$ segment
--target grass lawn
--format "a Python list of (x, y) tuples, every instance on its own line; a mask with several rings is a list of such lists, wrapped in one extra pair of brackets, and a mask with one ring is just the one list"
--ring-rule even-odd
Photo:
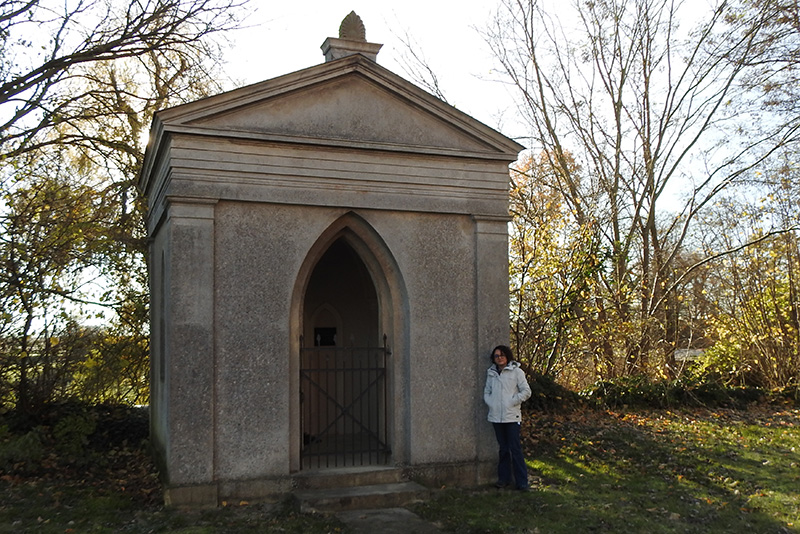
[(438, 498), (413, 508), (417, 513), (441, 525), (444, 529), (461, 533), (684, 533), (744, 533), (751, 534), (800, 532), (800, 410), (761, 407), (743, 411), (664, 411), (621, 413), (597, 411), (580, 411), (559, 415), (532, 415), (523, 431), (533, 489), (528, 493), (500, 490), (466, 492), (446, 489)]
[[(763, 405), (746, 411), (638, 411), (627, 413), (583, 409), (559, 414), (532, 414), (524, 425), (524, 443), (533, 487), (529, 493), (490, 489), (469, 491), (444, 489), (429, 501), (414, 506), (412, 510), (448, 531), (462, 533), (702, 533), (739, 533), (756, 534), (800, 532), (800, 410)], [(152, 464), (141, 446), (113, 439), (86, 444), (82, 454), (58, 449), (44, 437), (15, 436), (7, 431), (0, 433), (0, 533), (179, 533), (184, 534), (274, 532), (321, 533), (346, 532), (345, 526), (332, 517), (300, 513), (290, 504), (228, 506), (220, 509), (189, 512), (162, 508), (160, 490)]]

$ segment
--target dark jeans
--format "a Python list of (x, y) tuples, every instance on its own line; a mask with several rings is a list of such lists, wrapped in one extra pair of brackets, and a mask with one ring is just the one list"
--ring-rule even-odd
[(528, 483), (527, 470), (522, 451), (520, 439), (520, 423), (493, 423), (494, 428), (499, 448), (498, 479), (498, 483), (502, 485), (510, 485), (513, 481), (518, 489), (523, 489), (528, 487)]

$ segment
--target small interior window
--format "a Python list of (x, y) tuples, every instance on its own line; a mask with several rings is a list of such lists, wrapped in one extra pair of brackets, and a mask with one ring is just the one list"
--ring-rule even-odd
[(314, 329), (314, 346), (336, 346), (336, 337), (337, 331), (336, 327), (318, 327)]

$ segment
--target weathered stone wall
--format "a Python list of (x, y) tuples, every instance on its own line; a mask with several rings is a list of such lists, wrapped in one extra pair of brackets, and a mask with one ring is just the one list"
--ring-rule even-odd
[(386, 334), (392, 351), (388, 366), (389, 409), (387, 418), (393, 463), (429, 481), (478, 482), (495, 459), (491, 428), (485, 420), (482, 391), (490, 349), (508, 339), (507, 166), (521, 147), (361, 57), (344, 59), (158, 114), (154, 126), (154, 145), (149, 148), (139, 189), (148, 197), (152, 302), (152, 433), (172, 502), (192, 504), (261, 496), (291, 488), (291, 474), (300, 469), (299, 351), (305, 320), (305, 291), (315, 265), (334, 241), (342, 237), (362, 260), (376, 289), (379, 331)]

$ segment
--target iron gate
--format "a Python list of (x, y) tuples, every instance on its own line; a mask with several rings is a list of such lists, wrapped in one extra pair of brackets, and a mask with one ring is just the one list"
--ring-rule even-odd
[(301, 469), (388, 464), (391, 451), (387, 439), (387, 411), (386, 364), (389, 353), (384, 335), (384, 347), (348, 348), (331, 346), (300, 348), (300, 387), (302, 440), (301, 453)]

